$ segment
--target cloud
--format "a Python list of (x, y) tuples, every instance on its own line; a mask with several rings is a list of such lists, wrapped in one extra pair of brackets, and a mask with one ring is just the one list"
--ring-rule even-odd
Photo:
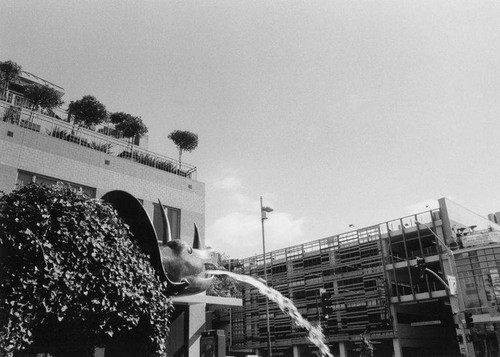
[[(260, 211), (260, 200), (258, 195), (249, 195), (243, 192), (244, 186), (242, 181), (236, 175), (229, 175), (214, 183), (214, 187), (227, 191), (226, 194), (217, 194), (207, 197), (207, 205), (211, 211), (206, 213), (211, 221), (207, 222), (206, 235), (206, 245), (233, 258), (243, 258), (252, 256), (256, 254), (262, 254), (262, 231)], [(265, 236), (267, 252), (297, 244), (304, 239), (303, 229), (305, 218), (295, 218), (289, 213), (280, 211), (276, 204), (277, 198), (273, 193), (266, 193), (265, 205), (271, 207), (276, 210), (268, 214), (268, 218), (265, 222)]]
[(305, 218), (301, 218), (295, 219), (290, 213), (278, 213), (269, 215), (269, 219), (265, 223), (266, 247), (267, 251), (275, 250), (298, 244), (305, 239), (303, 230)]
[(229, 175), (213, 183), (214, 188), (222, 190), (234, 190), (239, 189), (242, 187), (242, 183), (240, 179), (237, 177), (233, 175)]
[[(206, 244), (217, 251), (225, 253), (233, 258), (243, 258), (252, 256), (256, 254), (262, 254), (262, 228), (259, 212), (253, 214), (246, 212), (234, 212), (219, 218), (207, 228), (207, 239)], [(279, 213), (273, 212), (268, 215), (268, 219), (265, 222), (265, 230), (266, 252), (268, 252), (297, 244), (303, 239), (303, 232), (304, 218), (294, 219), (289, 213)]]

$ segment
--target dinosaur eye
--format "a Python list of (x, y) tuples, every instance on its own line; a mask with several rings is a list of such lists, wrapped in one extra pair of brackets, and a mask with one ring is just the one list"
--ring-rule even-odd
[(188, 247), (188, 253), (191, 254), (193, 253), (193, 249), (190, 247)]

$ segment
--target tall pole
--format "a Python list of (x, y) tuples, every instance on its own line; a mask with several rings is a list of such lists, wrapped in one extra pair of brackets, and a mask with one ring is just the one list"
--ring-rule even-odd
[(316, 305), (317, 313), (318, 325), (321, 326), (321, 317), (319, 308), (318, 299), (319, 290), (317, 291), (316, 291), (315, 295)]
[[(267, 218), (265, 213), (273, 210), (268, 207), (263, 207), (262, 202), (262, 196), (260, 197), (261, 213), (262, 239), (263, 247), (264, 272), (264, 279), (268, 285), (267, 274), (267, 269), (266, 254), (265, 241), (264, 222)], [(267, 334), (268, 356), (272, 357), (271, 342), (270, 326), (269, 309), (269, 303), (267, 298), (265, 299), (266, 305), (266, 312)]]
[[(232, 326), (232, 309), (230, 306), (229, 311), (229, 351), (233, 350), (232, 349), (232, 333), (233, 335)], [(229, 258), (229, 272), (233, 272), (231, 270), (231, 258)]]

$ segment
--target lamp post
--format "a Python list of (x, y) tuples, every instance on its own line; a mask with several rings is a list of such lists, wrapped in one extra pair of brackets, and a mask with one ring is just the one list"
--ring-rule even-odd
[[(262, 203), (262, 196), (260, 197), (261, 213), (262, 239), (263, 247), (264, 272), (264, 280), (268, 283), (267, 274), (266, 252), (265, 245), (265, 241), (264, 222), (267, 218), (266, 213), (272, 212), (274, 210), (268, 206), (264, 207)], [(268, 299), (265, 299), (266, 303), (266, 311), (267, 333), (268, 357), (272, 357), (271, 342), (270, 326), (269, 311), (269, 304)]]
[(448, 261), (449, 263), (450, 271), (454, 276), (455, 274), (455, 269), (453, 269), (454, 258), (454, 254), (453, 252), (442, 240), (427, 224), (417, 221), (414, 222), (418, 225), (422, 225), (426, 227), (436, 239), (439, 244), (440, 245), (445, 249), (449, 257)]
[[(445, 249), (448, 256), (449, 267), (450, 273), (456, 280), (456, 298), (457, 304), (459, 311), (464, 311), (465, 307), (462, 300), (460, 284), (458, 280), (458, 273), (456, 268), (456, 264), (453, 250), (450, 249), (439, 236), (435, 233), (433, 229), (426, 224), (415, 220), (417, 226), (421, 225), (426, 227), (436, 239), (439, 244)], [(464, 328), (462, 322), (458, 320), (459, 324), (461, 333), (465, 348), (466, 356), (471, 357), (475, 357), (475, 352), (473, 347), (469, 346), (465, 334)], [(448, 286), (450, 291), (450, 297), (451, 295), (451, 286)], [(461, 319), (458, 317), (459, 320)]]
[[(229, 311), (229, 351), (233, 350), (232, 349), (232, 339), (233, 335), (232, 326), (232, 310), (230, 306)], [(231, 267), (231, 258), (229, 258), (229, 262), (228, 268), (229, 272), (232, 272)]]

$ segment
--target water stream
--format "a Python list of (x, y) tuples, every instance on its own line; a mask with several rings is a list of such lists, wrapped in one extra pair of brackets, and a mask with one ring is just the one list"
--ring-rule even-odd
[(325, 338), (320, 324), (316, 325), (312, 325), (310, 322), (303, 318), (291, 300), (285, 297), (279, 292), (254, 278), (249, 276), (232, 273), (227, 271), (214, 270), (210, 270), (206, 272), (215, 275), (225, 275), (234, 279), (251, 285), (258, 289), (260, 293), (264, 295), (272, 301), (278, 304), (281, 310), (292, 318), (296, 325), (305, 328), (308, 332), (308, 340), (317, 346), (323, 356), (334, 357), (325, 342)]

